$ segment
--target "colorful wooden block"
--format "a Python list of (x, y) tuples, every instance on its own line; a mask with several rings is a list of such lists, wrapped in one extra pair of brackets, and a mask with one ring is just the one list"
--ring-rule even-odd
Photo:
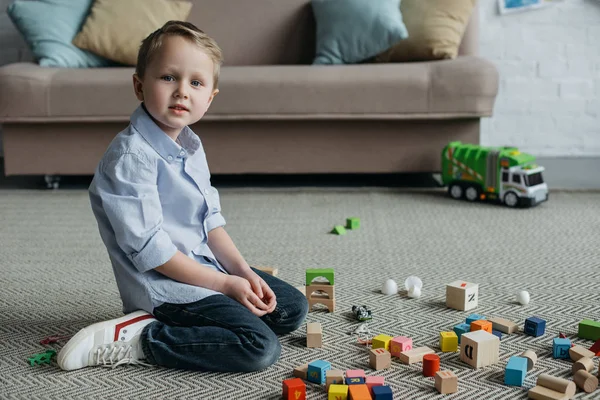
[(363, 377), (346, 377), (345, 380), (346, 385), (350, 386), (352, 385), (356, 385), (365, 384), (365, 378)]
[(600, 339), (598, 339), (590, 348), (589, 350), (594, 353), (595, 353), (596, 356), (600, 356)]
[(442, 352), (456, 352), (458, 349), (458, 338), (457, 334), (453, 331), (447, 332), (440, 332), (440, 348)]
[(339, 370), (330, 370), (326, 371), (326, 389), (328, 393), (329, 391), (330, 385), (335, 384), (340, 385), (344, 385), (344, 375), (343, 371)]
[(499, 360), (499, 339), (494, 335), (488, 332), (481, 330), (477, 331), (463, 334), (461, 344), (460, 359), (475, 368), (483, 367), (494, 364)]
[(506, 366), (505, 371), (504, 383), (507, 385), (522, 386), (526, 375), (527, 369), (527, 359), (523, 357), (513, 356), (509, 360)]
[(307, 323), (307, 332), (306, 336), (307, 340), (306, 346), (310, 348), (322, 348), (322, 329), (321, 324), (317, 322)]
[(490, 321), (482, 320), (476, 320), (471, 323), (470, 329), (471, 333), (472, 331), (483, 330), (489, 333), (492, 333), (492, 324)]
[(600, 339), (600, 322), (588, 319), (584, 319), (579, 323), (578, 330), (578, 337), (584, 339), (595, 341)]
[(422, 346), (424, 347), (417, 347), (405, 352), (402, 352), (399, 357), (399, 361), (405, 364), (411, 364), (419, 362), (422, 362), (424, 355), (429, 354), (433, 354), (436, 352), (428, 347)]
[(413, 348), (412, 338), (407, 337), (403, 336), (398, 336), (393, 338), (390, 342), (390, 352), (392, 356), (399, 357), (400, 353), (410, 350)]
[(491, 333), (498, 337), (501, 341), (502, 337), (502, 332), (501, 332), (497, 330), (492, 329), (492, 332)]
[(391, 387), (383, 385), (384, 386), (377, 386), (372, 389), (373, 400), (393, 400), (393, 393)]
[(478, 304), (478, 284), (471, 283), (463, 281), (454, 281), (446, 286), (446, 307), (464, 311), (476, 308)]
[(333, 384), (329, 386), (328, 393), (328, 400), (348, 400), (348, 388), (350, 388), (346, 385), (337, 384)]
[(579, 345), (574, 345), (576, 346), (572, 346), (569, 350), (569, 353), (571, 360), (576, 361), (584, 357), (592, 358), (595, 357), (595, 353)]
[(307, 375), (307, 380), (311, 382), (321, 384), (325, 384), (326, 380), (326, 371), (331, 370), (331, 365), (329, 362), (322, 360), (317, 360), (308, 364)]
[(389, 351), (390, 347), (390, 343), (393, 338), (393, 337), (388, 335), (382, 334), (372, 337), (372, 341), (371, 345), (372, 349), (381, 348), (383, 348)]
[(453, 329), (453, 331), (457, 334), (458, 340), (458, 344), (460, 344), (461, 340), (461, 335), (465, 333), (470, 332), (470, 325), (465, 323), (460, 323), (462, 324), (456, 325)]
[(493, 323), (492, 324), (492, 329), (495, 330), (508, 334), (511, 334), (518, 331), (518, 325), (515, 323), (509, 320), (502, 318), (492, 318), (488, 320)]
[(472, 322), (479, 320), (486, 320), (486, 317), (482, 315), (474, 313), (472, 314), (470, 314), (466, 319), (466, 323), (470, 326)]
[(540, 318), (536, 317), (530, 317), (525, 320), (524, 331), (525, 334), (536, 337), (543, 335), (545, 333), (546, 321)]
[(346, 235), (347, 232), (343, 225), (337, 225), (332, 229), (331, 233), (339, 235)]
[(370, 392), (366, 384), (362, 383), (364, 384), (358, 384), (350, 385), (349, 388), (349, 400), (372, 400)]
[(457, 392), (458, 388), (458, 378), (452, 371), (446, 370), (444, 371), (439, 371), (435, 374), (434, 379), (434, 385), (437, 391), (441, 394), (446, 394), (453, 393)]
[(372, 395), (373, 395), (372, 389), (376, 386), (381, 386), (385, 385), (385, 378), (382, 376), (370, 376), (366, 377), (365, 383), (369, 389)]
[(366, 378), (366, 375), (364, 370), (360, 369), (356, 370), (347, 370), (346, 373), (346, 378), (352, 378), (359, 377)]
[(304, 364), (293, 369), (293, 376), (304, 380), (307, 380), (307, 378), (308, 364)]
[(353, 230), (360, 228), (360, 219), (356, 217), (350, 217), (346, 219), (346, 229)]
[(569, 350), (571, 347), (571, 340), (564, 338), (553, 338), (553, 357), (559, 359), (570, 359)]
[(440, 357), (436, 354), (427, 354), (423, 356), (423, 375), (427, 377), (432, 377), (439, 371), (440, 365)]
[(288, 400), (306, 400), (306, 385), (302, 379), (298, 378), (293, 378), (282, 381), (282, 395), (283, 399)]
[(383, 348), (372, 348), (369, 352), (369, 364), (372, 369), (379, 370), (385, 369), (391, 367), (391, 355), (389, 351)]
[[(317, 278), (324, 278), (328, 281), (330, 285), (334, 285), (334, 268), (313, 268), (306, 270), (306, 285), (311, 285), (313, 280)], [(322, 281), (318, 283), (324, 284)]]

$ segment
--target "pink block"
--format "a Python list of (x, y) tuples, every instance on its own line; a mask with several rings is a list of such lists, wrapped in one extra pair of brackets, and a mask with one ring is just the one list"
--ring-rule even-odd
[(373, 386), (382, 386), (385, 384), (384, 381), (385, 378), (381, 376), (369, 376), (368, 378), (367, 376), (365, 382), (372, 396), (373, 396), (372, 389)]
[(366, 376), (364, 370), (347, 370), (346, 373), (346, 378), (355, 378), (359, 377), (366, 378)]
[(412, 339), (404, 336), (399, 336), (393, 338), (390, 343), (390, 352), (392, 356), (399, 357), (401, 353), (412, 349), (413, 347), (412, 343)]

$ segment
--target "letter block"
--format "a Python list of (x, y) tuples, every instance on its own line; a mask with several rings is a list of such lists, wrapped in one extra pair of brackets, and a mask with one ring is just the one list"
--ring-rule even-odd
[(348, 400), (348, 388), (350, 388), (346, 385), (338, 384), (333, 384), (329, 386), (328, 395), (328, 400)]
[(465, 323), (463, 323), (456, 325), (453, 329), (453, 331), (457, 334), (458, 338), (458, 344), (460, 344), (462, 334), (469, 332), (470, 332), (470, 325)]
[(492, 333), (492, 324), (490, 321), (482, 320), (477, 320), (472, 322), (470, 327), (470, 331), (483, 330), (487, 332)]
[(531, 336), (537, 337), (543, 335), (545, 332), (546, 321), (537, 317), (531, 317), (526, 319), (524, 327), (524, 333)]
[(376, 348), (370, 350), (369, 355), (369, 363), (371, 367), (376, 370), (386, 369), (391, 367), (391, 356), (390, 352), (383, 348)]
[(373, 396), (373, 400), (393, 400), (393, 393), (391, 387), (387, 386), (383, 385), (385, 386), (379, 386), (373, 387), (372, 391)]
[(571, 347), (571, 341), (566, 338), (553, 338), (553, 357), (557, 359), (570, 359), (569, 350)]
[(339, 370), (330, 370), (326, 371), (326, 388), (327, 392), (329, 392), (329, 388), (331, 384), (343, 385), (344, 383), (344, 375), (343, 371)]
[(444, 371), (439, 371), (435, 374), (434, 379), (434, 384), (437, 391), (441, 394), (446, 394), (453, 393), (457, 392), (458, 388), (458, 378), (452, 371), (446, 370)]
[(526, 375), (527, 369), (528, 361), (525, 357), (512, 356), (509, 360), (506, 366), (504, 383), (507, 385), (522, 386)]
[(366, 384), (362, 383), (364, 384), (359, 384), (351, 385), (347, 388), (349, 388), (349, 394), (350, 400), (371, 400), (371, 395), (369, 389)]
[(399, 357), (401, 353), (412, 349), (413, 345), (412, 342), (412, 338), (407, 337), (403, 336), (397, 336), (392, 339), (390, 343), (390, 352), (392, 356)]
[(283, 399), (288, 400), (306, 400), (306, 384), (299, 378), (293, 378), (282, 381), (282, 389), (283, 393), (282, 394)]
[(458, 338), (457, 334), (453, 331), (447, 332), (440, 332), (440, 347), (442, 352), (456, 352), (458, 349)]
[(476, 308), (478, 304), (478, 284), (471, 283), (463, 281), (454, 281), (446, 286), (446, 307), (464, 311)]
[(482, 315), (474, 313), (472, 314), (471, 314), (467, 317), (465, 322), (470, 326), (472, 322), (479, 320), (486, 320), (486, 317)]
[(307, 380), (311, 382), (321, 384), (325, 384), (326, 380), (326, 371), (331, 370), (331, 365), (329, 362), (322, 360), (317, 360), (308, 364), (307, 376)]
[(391, 336), (383, 334), (381, 334), (372, 338), (372, 342), (371, 345), (372, 349), (381, 348), (383, 348), (389, 351), (390, 347), (390, 343), (393, 338)]
[(483, 330), (479, 330), (474, 332), (470, 332), (462, 335), (460, 359), (475, 368), (478, 368), (494, 364), (499, 360), (499, 345), (500, 341), (497, 336)]

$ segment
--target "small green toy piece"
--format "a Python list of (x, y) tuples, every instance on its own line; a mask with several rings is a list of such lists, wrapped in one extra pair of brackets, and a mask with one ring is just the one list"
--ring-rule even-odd
[(332, 233), (339, 235), (345, 235), (346, 233), (346, 229), (341, 225), (336, 225), (331, 232)]
[(600, 339), (600, 322), (595, 321), (588, 319), (584, 319), (579, 323), (578, 330), (578, 337), (584, 339), (595, 341)]
[(346, 229), (354, 230), (359, 228), (360, 226), (360, 219), (356, 217), (349, 217), (348, 219), (347, 217)]
[(50, 364), (52, 357), (53, 357), (57, 354), (56, 350), (53, 349), (49, 349), (45, 351), (47, 352), (35, 354), (28, 358), (28, 362), (29, 361), (31, 366), (44, 364)]
[(330, 285), (334, 285), (334, 268), (315, 268), (311, 269), (306, 269), (306, 285), (311, 285), (311, 283), (314, 279), (319, 277), (323, 277), (328, 280)]

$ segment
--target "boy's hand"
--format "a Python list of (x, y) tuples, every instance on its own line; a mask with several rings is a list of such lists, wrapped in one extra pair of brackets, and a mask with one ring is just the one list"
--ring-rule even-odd
[(249, 281), (253, 291), (263, 302), (267, 307), (267, 313), (270, 313), (274, 311), (277, 304), (276, 296), (272, 290), (266, 282), (257, 274), (251, 269), (247, 269), (245, 272), (240, 275), (244, 278)]
[(264, 303), (258, 295), (254, 291), (250, 281), (242, 277), (233, 275), (227, 275), (227, 279), (223, 288), (222, 293), (237, 301), (246, 307), (254, 314), (259, 317), (263, 316), (269, 312), (270, 307)]

